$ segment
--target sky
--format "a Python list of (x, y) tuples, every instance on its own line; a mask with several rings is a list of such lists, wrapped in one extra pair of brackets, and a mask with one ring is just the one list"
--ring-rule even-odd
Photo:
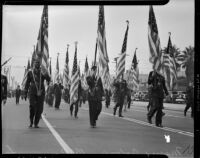
[[(78, 51), (77, 53), (78, 63), (80, 63), (81, 71), (83, 71), (86, 57), (87, 56), (90, 67), (93, 60), (94, 60), (95, 46), (97, 35), (97, 31), (99, 7), (98, 5), (83, 6), (79, 5), (74, 6), (70, 5), (51, 5), (48, 7), (49, 23), (49, 36), (48, 38), (49, 54), (52, 59), (52, 70), (55, 72), (57, 53), (60, 53), (59, 58), (59, 63), (60, 73), (63, 72), (67, 48), (67, 44), (69, 44), (69, 67), (72, 68), (74, 58), (75, 46), (75, 41), (78, 41)], [(137, 47), (137, 57), (139, 62), (138, 66), (141, 74), (148, 74), (152, 69), (152, 65), (149, 61), (148, 27), (149, 6), (132, 5), (112, 6), (104, 6), (105, 20), (105, 26), (107, 45), (107, 50), (110, 62), (109, 61), (110, 73), (115, 75), (115, 64), (113, 59), (118, 56), (122, 48), (123, 41), (127, 25), (125, 20), (129, 20), (129, 29), (127, 43), (126, 69), (130, 68), (135, 49)], [(2, 24), (3, 28), (2, 37), (2, 63), (10, 57), (13, 57), (6, 66), (11, 66), (11, 76), (14, 76), (16, 81), (21, 85), (24, 73), (24, 66), (27, 66), (28, 59), (31, 59), (31, 55), (33, 51), (33, 46), (36, 45), (43, 8), (43, 5), (3, 5), (3, 15)], [(177, 46), (182, 51), (189, 46), (194, 46), (194, 0), (171, 0), (168, 4), (160, 6), (153, 6), (157, 23), (161, 46), (163, 48), (167, 46), (168, 39), (169, 35), (168, 32), (171, 32), (171, 38), (172, 44)]]

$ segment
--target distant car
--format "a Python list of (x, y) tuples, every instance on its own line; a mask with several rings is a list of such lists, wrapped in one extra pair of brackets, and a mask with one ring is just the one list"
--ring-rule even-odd
[(133, 97), (132, 95), (132, 100), (136, 101), (140, 101), (139, 93), (138, 95), (136, 92), (136, 95), (135, 93)]
[(141, 93), (140, 98), (142, 101), (148, 101), (149, 99), (148, 93), (149, 92), (145, 91)]

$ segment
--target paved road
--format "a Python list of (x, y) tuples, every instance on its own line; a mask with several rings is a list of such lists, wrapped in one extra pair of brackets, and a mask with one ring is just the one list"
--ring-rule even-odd
[[(29, 112), (28, 101), (21, 101), (19, 106), (14, 104), (14, 99), (8, 99), (6, 106), (3, 107), (2, 126), (2, 150), (3, 154), (17, 153), (53, 153), (57, 154), (70, 153), (78, 153), (82, 154), (87, 153), (103, 153), (140, 154), (148, 153), (151, 154), (166, 154), (171, 157), (193, 157), (193, 120), (190, 116), (190, 111), (185, 118), (181, 109), (172, 110), (166, 107), (165, 112), (166, 114), (163, 119), (164, 128), (158, 128), (153, 124), (151, 125), (146, 122), (146, 107), (147, 103), (143, 102), (134, 102), (130, 110), (123, 112), (124, 118), (119, 118), (117, 115), (113, 117), (113, 102), (108, 110), (103, 106), (101, 114), (97, 123), (97, 128), (91, 128), (89, 124), (89, 119), (88, 104), (83, 104), (79, 111), (78, 119), (71, 117), (69, 111), (69, 105), (62, 102), (61, 105), (61, 110), (56, 110), (45, 105), (43, 115), (39, 125), (41, 125), (39, 129), (31, 128), (33, 129), (28, 128), (29, 122)], [(168, 144), (164, 136), (170, 136), (170, 141)], [(183, 107), (185, 105), (178, 105)], [(154, 122), (154, 117), (152, 121)]]

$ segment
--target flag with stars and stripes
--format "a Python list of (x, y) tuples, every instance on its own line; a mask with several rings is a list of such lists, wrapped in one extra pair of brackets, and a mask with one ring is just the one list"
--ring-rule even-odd
[(77, 62), (77, 45), (75, 46), (75, 50), (74, 61), (72, 71), (71, 81), (70, 92), (70, 105), (74, 103), (78, 100), (78, 90), (79, 78), (79, 74)]
[(89, 88), (86, 80), (86, 77), (90, 75), (89, 72), (89, 67), (87, 59), (87, 58), (86, 56), (85, 64), (84, 73), (81, 79), (83, 79), (81, 81), (82, 85), (81, 83), (83, 89), (86, 90)]
[(129, 87), (131, 87), (133, 89), (137, 89), (139, 85), (139, 79), (138, 81), (139, 77), (139, 71), (137, 58), (136, 53), (136, 52), (135, 50), (134, 56), (132, 62), (130, 72), (129, 70), (128, 83)]
[(107, 86), (108, 88), (108, 81), (109, 69), (108, 62), (109, 64), (109, 59), (107, 51), (106, 38), (105, 23), (104, 6), (100, 5), (99, 8), (99, 17), (98, 22), (97, 39), (97, 43), (99, 55), (99, 60), (97, 69), (98, 73), (97, 73), (101, 78), (104, 90)]
[(121, 53), (118, 59), (117, 66), (117, 77), (115, 78), (119, 79), (122, 75), (123, 77), (123, 74), (125, 70), (125, 59), (126, 55), (127, 41), (129, 27), (129, 23), (127, 20), (127, 28), (125, 34), (123, 43)]
[(59, 54), (57, 57), (56, 67), (54, 79), (54, 83), (60, 83), (60, 79), (59, 70), (59, 58), (58, 60)]
[(68, 62), (69, 64), (68, 51), (68, 46), (67, 48), (66, 57), (65, 64), (63, 72), (63, 85), (65, 89), (69, 87), (69, 67)]
[(172, 45), (170, 35), (169, 37), (167, 49), (167, 51), (163, 56), (163, 70), (166, 82), (166, 85), (168, 89), (173, 90), (176, 85), (177, 79), (177, 73), (175, 60), (174, 55), (174, 53), (172, 49)]
[(30, 62), (30, 60), (28, 60), (28, 63), (26, 68), (25, 71), (22, 83), (21, 86), (22, 84), (22, 89), (26, 88), (25, 87), (25, 84), (27, 80), (27, 76), (28, 72), (31, 67)]
[(41, 69), (43, 74), (48, 73), (49, 75), (48, 68), (49, 64), (48, 62), (49, 56), (48, 39), (48, 7), (46, 4), (43, 9), (43, 11), (41, 19), (40, 27), (38, 36), (37, 40), (36, 51), (37, 55), (39, 58), (41, 62)]
[(155, 16), (154, 11), (152, 6), (151, 5), (149, 9), (149, 13), (148, 30), (148, 40), (150, 51), (150, 56), (149, 60), (153, 65), (153, 69), (154, 69), (162, 73), (162, 56), (161, 49), (160, 40), (158, 32), (158, 29)]
[(50, 58), (49, 67), (49, 74), (52, 81), (52, 69), (51, 64), (51, 60)]

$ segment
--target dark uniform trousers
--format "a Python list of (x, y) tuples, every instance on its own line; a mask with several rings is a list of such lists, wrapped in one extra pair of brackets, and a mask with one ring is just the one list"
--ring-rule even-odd
[(117, 102), (114, 108), (114, 116), (118, 107), (119, 107), (119, 116), (122, 115), (122, 112), (124, 100), (125, 99), (121, 98), (120, 101)]
[[(31, 124), (38, 125), (41, 115), (43, 111), (43, 102), (44, 104), (45, 95), (38, 96), (34, 94), (30, 94), (30, 108), (29, 106), (30, 112), (30, 120)], [(34, 123), (33, 121), (34, 119)]]
[(148, 114), (147, 114), (150, 119), (152, 118), (155, 113), (156, 112), (157, 112), (156, 115), (156, 121), (155, 121), (157, 125), (160, 124), (162, 124), (162, 114), (163, 102), (163, 98), (153, 97), (152, 98), (151, 102), (152, 104), (150, 106), (150, 110)]
[(73, 114), (73, 110), (75, 105), (75, 109), (74, 116), (77, 117), (77, 115), (79, 107), (78, 102), (79, 104), (79, 100), (75, 101), (77, 102), (71, 104), (70, 107), (70, 111), (72, 116)]
[(98, 116), (100, 115), (102, 109), (102, 105), (101, 101), (92, 100), (88, 100), (89, 104), (89, 113), (90, 121), (90, 125), (93, 125), (91, 126), (95, 125), (97, 120), (98, 120)]

